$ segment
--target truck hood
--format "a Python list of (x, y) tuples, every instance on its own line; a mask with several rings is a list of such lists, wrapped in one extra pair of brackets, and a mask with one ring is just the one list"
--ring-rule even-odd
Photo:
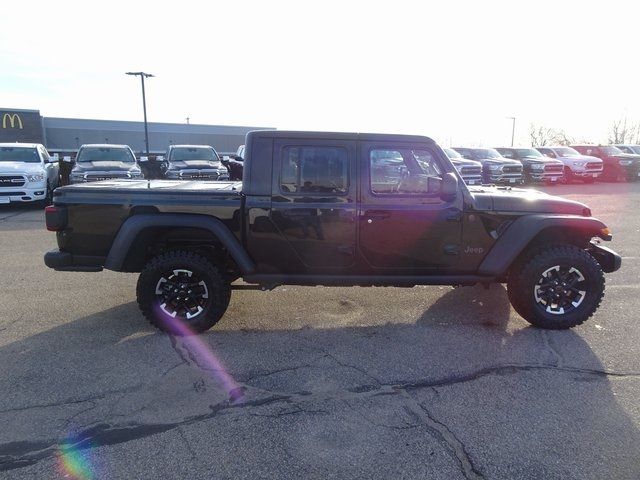
[(0, 174), (16, 174), (25, 173), (23, 174), (42, 173), (43, 171), (43, 166), (39, 163), (17, 162), (0, 162)]
[(544, 213), (578, 215), (582, 216), (586, 212), (590, 212), (588, 207), (581, 203), (555, 196), (536, 190), (505, 187), (494, 187), (484, 186), (482, 187), (468, 187), (478, 209), (505, 212)]
[(576, 156), (558, 156), (558, 159), (564, 162), (564, 163), (571, 162), (600, 162), (601, 164), (602, 160), (600, 158), (592, 156), (583, 155), (580, 155)]
[(558, 160), (548, 157), (535, 157), (531, 156), (533, 157), (523, 157), (520, 161), (524, 164), (534, 164), (538, 163), (545, 164), (562, 164), (562, 162)]
[(73, 172), (107, 171), (123, 171), (138, 170), (139, 168), (136, 164), (132, 162), (110, 161), (91, 161), (89, 162), (77, 162), (73, 168)]
[(199, 160), (186, 160), (182, 161), (173, 161), (169, 162), (169, 169), (175, 170), (186, 169), (215, 169), (220, 168), (223, 166), (221, 162), (217, 161)]
[(451, 159), (451, 163), (455, 166), (457, 167), (468, 166), (476, 166), (481, 167), (481, 163), (477, 161), (465, 159)]
[(517, 160), (510, 159), (504, 158), (500, 159), (494, 158), (487, 158), (489, 159), (484, 159), (478, 160), (483, 164), (508, 165), (521, 165), (521, 162)]

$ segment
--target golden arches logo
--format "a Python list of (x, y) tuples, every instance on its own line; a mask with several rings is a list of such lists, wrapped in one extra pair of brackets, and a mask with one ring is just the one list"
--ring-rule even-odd
[(4, 113), (2, 120), (2, 128), (5, 129), (7, 128), (7, 119), (9, 122), (10, 128), (16, 128), (17, 124), (19, 129), (23, 129), (23, 124), (21, 118), (18, 114), (14, 114)]

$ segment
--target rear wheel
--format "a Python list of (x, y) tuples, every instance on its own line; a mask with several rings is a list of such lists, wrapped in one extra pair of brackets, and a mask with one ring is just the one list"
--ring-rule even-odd
[(596, 311), (603, 297), (605, 282), (603, 271), (597, 261), (586, 251), (576, 246), (565, 245), (550, 247), (536, 252), (515, 266), (508, 280), (508, 295), (511, 303), (515, 310), (532, 325), (548, 329), (567, 329), (583, 323)]
[(150, 260), (140, 275), (137, 286), (137, 300), (142, 313), (152, 324), (161, 330), (174, 335), (188, 335), (205, 331), (218, 322), (225, 312), (230, 301), (231, 291), (229, 282), (207, 258), (195, 252), (179, 250), (174, 250), (159, 255)]

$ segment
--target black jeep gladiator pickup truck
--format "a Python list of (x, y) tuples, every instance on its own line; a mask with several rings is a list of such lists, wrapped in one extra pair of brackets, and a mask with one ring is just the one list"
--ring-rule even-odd
[(136, 295), (143, 314), (160, 329), (177, 334), (206, 331), (223, 316), (231, 297), (232, 283), (240, 278), (259, 289), (271, 289), (284, 284), (304, 285), (363, 286), (465, 285), (506, 282), (511, 303), (517, 312), (535, 326), (562, 330), (582, 323), (595, 312), (604, 294), (604, 273), (620, 269), (621, 257), (599, 243), (612, 238), (609, 230), (585, 205), (535, 191), (500, 187), (467, 187), (442, 149), (431, 139), (420, 136), (272, 131), (255, 131), (247, 134), (243, 182), (172, 181), (168, 180), (112, 180), (56, 188), (53, 205), (46, 210), (47, 229), (56, 232), (59, 248), (44, 255), (46, 265), (57, 270), (140, 272)]

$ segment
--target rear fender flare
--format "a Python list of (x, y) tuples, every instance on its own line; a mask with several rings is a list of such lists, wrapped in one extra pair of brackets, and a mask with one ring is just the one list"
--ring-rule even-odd
[(113, 242), (104, 266), (108, 270), (121, 271), (123, 267), (128, 253), (136, 238), (140, 232), (149, 227), (157, 227), (196, 228), (208, 230), (223, 244), (243, 274), (253, 273), (255, 269), (254, 263), (238, 240), (224, 223), (219, 219), (205, 215), (189, 214), (174, 214), (161, 213), (157, 214), (140, 214), (129, 217), (121, 226)]
[(560, 227), (568, 231), (578, 233), (586, 238), (601, 236), (601, 230), (607, 226), (596, 218), (575, 216), (571, 215), (557, 216), (541, 215), (535, 214), (521, 217), (515, 220), (498, 239), (480, 265), (478, 271), (480, 275), (500, 276), (504, 275), (512, 264), (538, 234), (549, 228)]

